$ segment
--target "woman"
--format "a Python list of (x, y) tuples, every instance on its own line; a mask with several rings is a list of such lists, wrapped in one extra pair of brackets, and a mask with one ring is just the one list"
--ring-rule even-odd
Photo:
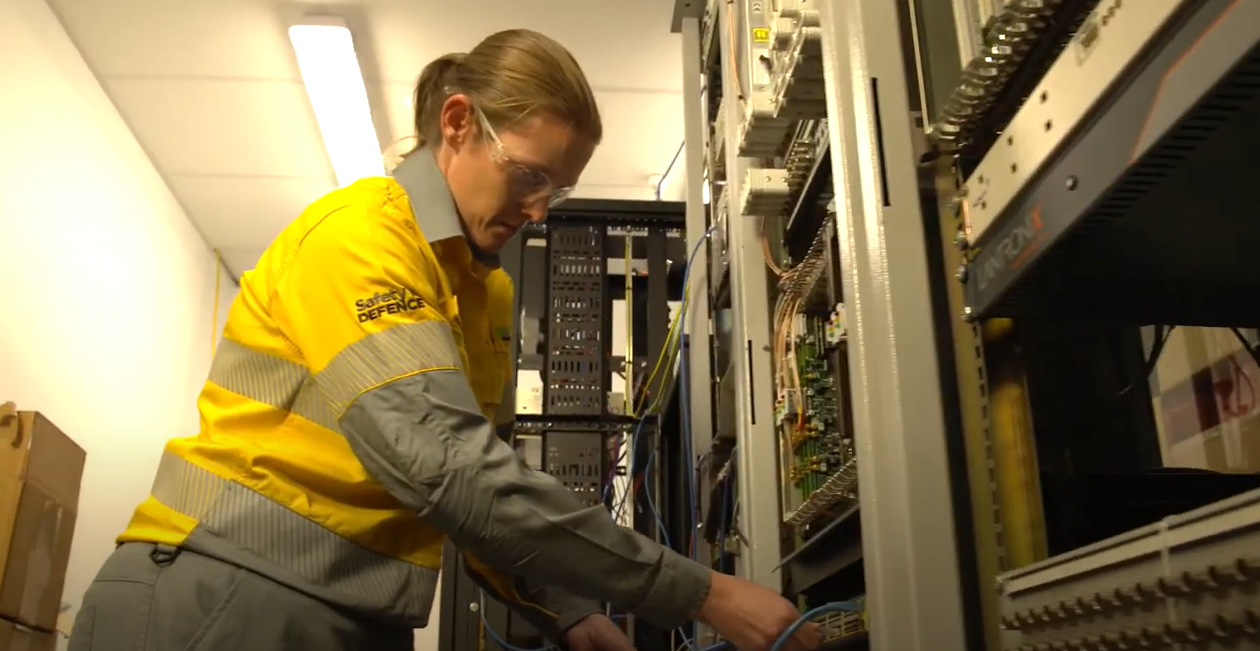
[[(241, 285), (200, 400), (201, 432), (168, 442), (152, 489), (86, 595), (71, 637), (72, 651), (208, 649), (322, 651), (412, 648), (412, 629), (426, 625), (434, 596), (443, 542), (448, 536), (465, 554), (470, 570), (487, 588), (574, 651), (625, 651), (629, 644), (593, 599), (605, 600), (668, 629), (699, 616), (745, 651), (763, 651), (797, 616), (790, 603), (766, 588), (715, 573), (613, 523), (602, 508), (585, 508), (553, 478), (528, 470), (496, 435), (491, 420), (509, 370), (512, 288), (495, 254), (525, 223), (544, 220), (549, 207), (567, 197), (603, 135), (597, 104), (579, 66), (562, 46), (535, 32), (515, 30), (493, 34), (466, 55), (447, 55), (426, 66), (415, 88), (415, 127), (420, 145), (386, 178), (364, 179), (317, 200), (275, 240)], [(811, 628), (794, 640), (795, 650), (817, 647), (818, 631)]]

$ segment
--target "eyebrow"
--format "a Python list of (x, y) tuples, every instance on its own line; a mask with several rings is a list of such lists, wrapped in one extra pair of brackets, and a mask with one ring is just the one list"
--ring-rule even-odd
[(539, 161), (530, 159), (520, 156), (515, 156), (514, 158), (515, 162), (542, 173), (546, 175), (554, 181), (555, 172), (547, 165)]

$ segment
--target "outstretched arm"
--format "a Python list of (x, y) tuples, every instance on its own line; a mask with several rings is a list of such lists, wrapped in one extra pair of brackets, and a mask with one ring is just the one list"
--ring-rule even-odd
[(512, 575), (561, 588), (585, 598), (606, 601), (663, 628), (675, 628), (694, 617), (710, 588), (710, 571), (640, 535), (616, 525), (602, 506), (586, 507), (552, 476), (526, 468), (511, 448), (497, 437), (493, 423), (484, 416), (464, 374), (453, 327), (435, 289), (436, 268), (418, 251), (424, 244), (410, 215), (384, 215), (351, 205), (329, 216), (306, 236), (279, 280), (271, 304), (282, 333), (301, 351), (350, 448), (368, 471), (399, 500), (449, 536), (456, 545)]

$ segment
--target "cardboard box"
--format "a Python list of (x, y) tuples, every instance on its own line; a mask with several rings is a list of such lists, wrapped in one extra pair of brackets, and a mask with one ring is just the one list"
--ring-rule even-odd
[(11, 403), (0, 404), (0, 617), (36, 629), (50, 631), (56, 628), (74, 528), (86, 452), (38, 412), (16, 411)]
[(57, 634), (43, 631), (39, 631), (5, 620), (0, 620), (0, 651), (56, 651), (58, 639)]
[[(1165, 466), (1193, 468), (1232, 473), (1260, 473), (1260, 369), (1237, 335), (1227, 328), (1178, 327), (1169, 334), (1150, 381), (1153, 404)], [(1254, 331), (1241, 331), (1246, 336), (1254, 338)]]

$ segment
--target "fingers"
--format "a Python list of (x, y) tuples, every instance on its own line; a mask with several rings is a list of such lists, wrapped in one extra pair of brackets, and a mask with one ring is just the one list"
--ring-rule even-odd
[(821, 625), (817, 623), (811, 623), (802, 629), (806, 637), (805, 641), (807, 648), (811, 651), (820, 647), (823, 641), (823, 629)]
[(794, 634), (787, 646), (794, 651), (813, 651), (821, 646), (822, 642), (822, 628), (820, 624), (811, 622), (800, 627)]

